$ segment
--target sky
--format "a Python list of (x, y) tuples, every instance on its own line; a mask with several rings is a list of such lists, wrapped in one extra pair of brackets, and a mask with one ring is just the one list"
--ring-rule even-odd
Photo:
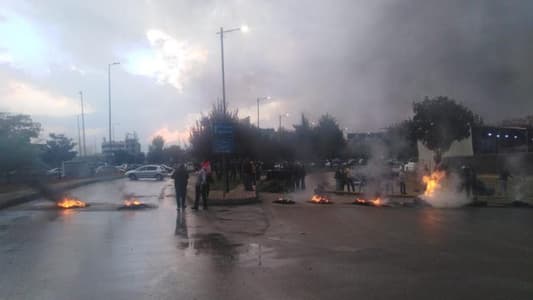
[(91, 1), (51, 0), (47, 1), (1, 0), (0, 5), (0, 111), (29, 114), (43, 126), (42, 139), (50, 132), (63, 133), (77, 140), (77, 117), (80, 113), (80, 91), (84, 91), (87, 152), (99, 150), (102, 139), (108, 135), (108, 63), (121, 62), (111, 67), (112, 121), (116, 140), (122, 139), (127, 132), (137, 132), (144, 150), (155, 135), (162, 135), (170, 145), (187, 143), (189, 128), (221, 97), (220, 40), (216, 32), (222, 27), (229, 29), (247, 25), (250, 32), (231, 32), (224, 36), (227, 100), (229, 109), (238, 110), (240, 117), (250, 116), (252, 122), (256, 123), (256, 101), (258, 97), (270, 96), (271, 100), (261, 101), (261, 127), (277, 127), (279, 114), (289, 114), (282, 119), (284, 128), (298, 122), (303, 112), (312, 121), (329, 112), (348, 132), (375, 131), (412, 116), (412, 103), (428, 96), (449, 96), (465, 104), (489, 122), (532, 114), (533, 66), (533, 1), (471, 0), (399, 0), (265, 1), (223, 0), (181, 1), (177, 0)]

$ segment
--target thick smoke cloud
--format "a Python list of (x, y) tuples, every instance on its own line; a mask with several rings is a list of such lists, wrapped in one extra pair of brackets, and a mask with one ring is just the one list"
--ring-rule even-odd
[[(14, 12), (42, 30), (42, 38), (61, 50), (45, 71), (35, 75), (33, 71), (17, 69), (8, 63), (0, 64), (0, 77), (25, 82), (57, 94), (75, 98), (78, 90), (83, 89), (95, 112), (88, 117), (88, 127), (101, 134), (106, 132), (107, 64), (116, 59), (125, 60), (127, 51), (147, 45), (146, 32), (151, 29), (161, 30), (178, 41), (187, 41), (192, 47), (206, 50), (206, 62), (195, 66), (180, 92), (169, 84), (157, 85), (156, 80), (119, 69), (114, 72), (114, 107), (120, 131), (137, 130), (145, 144), (153, 133), (165, 127), (182, 131), (192, 116), (209, 109), (212, 103), (221, 96), (219, 42), (215, 33), (220, 26), (231, 27), (246, 23), (253, 29), (248, 35), (234, 33), (226, 37), (226, 67), (228, 99), (231, 106), (245, 112), (254, 112), (255, 98), (271, 94), (280, 105), (266, 106), (262, 126), (277, 127), (277, 113), (291, 112), (286, 124), (299, 122), (299, 112), (305, 112), (313, 120), (326, 111), (336, 117), (342, 126), (354, 131), (371, 131), (379, 129), (411, 116), (411, 102), (427, 96), (446, 95), (462, 101), (489, 121), (527, 114), (531, 107), (529, 98), (532, 93), (533, 1), (457, 1), (391, 0), (369, 1), (189, 1), (118, 1), (111, 3), (104, 1), (77, 2), (67, 1), (41, 2), (8, 1), (0, 13), (0, 22), (5, 22), (9, 14)], [(39, 117), (45, 127), (64, 128), (74, 137), (75, 119)], [(0, 94), (0, 102), (9, 101)], [(82, 69), (84, 73), (74, 71), (74, 67)]]

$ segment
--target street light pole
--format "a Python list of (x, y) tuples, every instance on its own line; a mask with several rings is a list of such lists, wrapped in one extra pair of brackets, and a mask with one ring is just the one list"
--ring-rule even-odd
[(259, 117), (260, 119), (259, 110), (259, 104), (261, 100), (268, 100), (272, 98), (269, 96), (265, 97), (258, 97), (257, 100), (257, 125), (258, 129), (260, 128), (259, 123)]
[[(227, 114), (226, 98), (225, 81), (224, 58), (224, 33), (227, 33), (235, 31), (244, 31), (244, 32), (248, 31), (248, 27), (243, 26), (238, 28), (228, 30), (224, 30), (221, 26), (219, 32), (216, 33), (220, 35), (221, 58), (221, 62), (222, 84), (222, 94), (223, 108), (224, 118), (226, 118)], [(227, 159), (226, 154), (223, 154), (223, 171), (225, 179), (225, 191), (229, 193), (229, 178), (227, 170)]]
[(224, 116), (226, 116), (226, 100), (225, 83), (225, 79), (224, 60), (224, 32), (223, 27), (220, 27), (220, 33), (219, 31), (220, 36), (221, 54), (221, 62), (222, 82), (222, 92), (223, 108)]
[(282, 132), (281, 133), (282, 126), (282, 117), (288, 117), (289, 115), (289, 113), (283, 113), (285, 114), (280, 114), (279, 117), (279, 126), (278, 130), (279, 132), (279, 138), (281, 142)]
[(85, 156), (87, 155), (86, 146), (86, 139), (85, 128), (84, 113), (84, 109), (83, 92), (81, 91), (79, 92), (80, 96), (81, 108), (82, 128), (83, 146), (83, 156)]
[(79, 115), (75, 116), (77, 117), (77, 122), (78, 138), (78, 142), (79, 156), (82, 156), (82, 146), (81, 142), (80, 125)]
[(108, 133), (109, 143), (109, 147), (111, 154), (113, 150), (112, 131), (112, 127), (111, 118), (112, 114), (111, 105), (111, 66), (121, 64), (118, 62), (115, 62), (108, 64), (108, 106), (109, 110), (108, 121), (109, 129), (108, 127), (109, 132)]

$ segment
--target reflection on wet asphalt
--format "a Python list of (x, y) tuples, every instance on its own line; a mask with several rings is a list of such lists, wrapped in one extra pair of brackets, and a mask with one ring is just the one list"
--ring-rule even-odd
[[(277, 195), (264, 196), (263, 204), (237, 207), (213, 207), (208, 210), (177, 212), (171, 182), (119, 180), (75, 189), (70, 194), (92, 204), (88, 209), (61, 210), (49, 207), (51, 203), (43, 200), (0, 211), (0, 299), (293, 299), (392, 299), (420, 299), (447, 298), (529, 299), (533, 292), (533, 236), (530, 229), (533, 224), (533, 209), (479, 209), (445, 210), (410, 208), (377, 208), (338, 204), (350, 200), (335, 196), (333, 205), (323, 206), (307, 203), (309, 191), (291, 195), (297, 203), (289, 206), (271, 204)], [(115, 208), (127, 197), (134, 195), (157, 208), (122, 211)]]

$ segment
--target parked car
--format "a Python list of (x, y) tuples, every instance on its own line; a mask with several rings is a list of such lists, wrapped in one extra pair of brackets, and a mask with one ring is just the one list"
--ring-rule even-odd
[(409, 162), (404, 165), (404, 170), (410, 172), (415, 172), (417, 169), (417, 163), (415, 162)]
[(143, 178), (154, 178), (158, 180), (162, 180), (167, 176), (169, 175), (169, 172), (163, 167), (159, 165), (145, 165), (133, 170), (128, 171), (124, 174), (131, 180), (135, 180)]
[(168, 172), (167, 173), (171, 174), (174, 170), (173, 168), (168, 166), (164, 164), (159, 165)]
[(47, 176), (60, 178), (62, 176), (62, 172), (61, 168), (55, 168), (51, 169), (46, 172)]

